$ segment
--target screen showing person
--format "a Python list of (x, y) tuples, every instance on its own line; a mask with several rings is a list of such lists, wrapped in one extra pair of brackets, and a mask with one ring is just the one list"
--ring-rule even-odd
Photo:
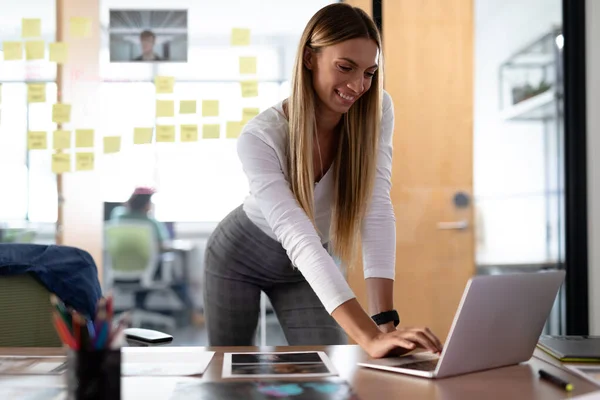
[(114, 9), (109, 12), (110, 62), (187, 62), (188, 33), (187, 22), (187, 10), (118, 10)]

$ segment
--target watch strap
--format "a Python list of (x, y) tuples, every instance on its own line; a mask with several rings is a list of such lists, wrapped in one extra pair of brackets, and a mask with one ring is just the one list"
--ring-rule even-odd
[(394, 322), (394, 326), (397, 326), (399, 324), (400, 320), (398, 312), (395, 310), (392, 310), (388, 311), (382, 312), (372, 316), (373, 321), (378, 325), (382, 325), (390, 322)]

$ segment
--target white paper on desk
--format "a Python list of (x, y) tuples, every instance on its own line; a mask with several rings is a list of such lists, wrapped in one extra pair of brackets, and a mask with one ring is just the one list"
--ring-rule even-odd
[(574, 397), (568, 397), (564, 399), (566, 400), (600, 400), (600, 391), (597, 391), (583, 395)]
[(233, 353), (224, 353), (222, 378), (266, 378), (321, 377), (339, 375), (326, 353), (313, 351), (307, 351), (305, 352), (255, 352)]
[(577, 375), (581, 377), (598, 386), (600, 386), (600, 365), (587, 365), (563, 364), (566, 368), (573, 372)]
[(157, 362), (147, 361), (143, 362), (127, 361), (122, 364), (122, 375), (127, 376), (191, 376), (204, 374), (215, 353), (206, 352), (199, 352), (193, 361), (179, 361), (167, 362), (163, 360)]
[(25, 356), (0, 356), (0, 374), (11, 375), (60, 375), (66, 371), (66, 357), (47, 357)]
[(66, 392), (63, 388), (35, 387), (0, 387), (0, 399), (5, 400), (62, 400), (66, 399)]

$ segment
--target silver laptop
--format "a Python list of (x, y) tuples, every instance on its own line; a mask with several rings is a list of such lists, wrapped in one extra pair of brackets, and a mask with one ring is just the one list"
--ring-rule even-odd
[(362, 366), (430, 378), (440, 378), (516, 364), (529, 360), (532, 356), (565, 275), (564, 271), (554, 271), (476, 276), (470, 279), (465, 289), (443, 350), (440, 356), (428, 352), (396, 357), (370, 360), (358, 364)]

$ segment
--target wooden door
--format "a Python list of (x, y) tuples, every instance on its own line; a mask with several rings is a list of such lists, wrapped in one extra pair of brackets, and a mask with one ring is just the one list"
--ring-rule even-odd
[[(395, 118), (392, 197), (396, 218), (396, 274), (394, 302), (404, 326), (425, 325), (445, 340), (467, 280), (474, 274), (474, 227), (472, 190), (473, 184), (472, 140), (473, 136), (473, 0), (383, 0), (383, 25), (385, 89), (392, 95), (395, 108)], [(367, 305), (365, 289), (361, 268), (353, 268), (348, 275), (349, 281), (363, 307)]]

